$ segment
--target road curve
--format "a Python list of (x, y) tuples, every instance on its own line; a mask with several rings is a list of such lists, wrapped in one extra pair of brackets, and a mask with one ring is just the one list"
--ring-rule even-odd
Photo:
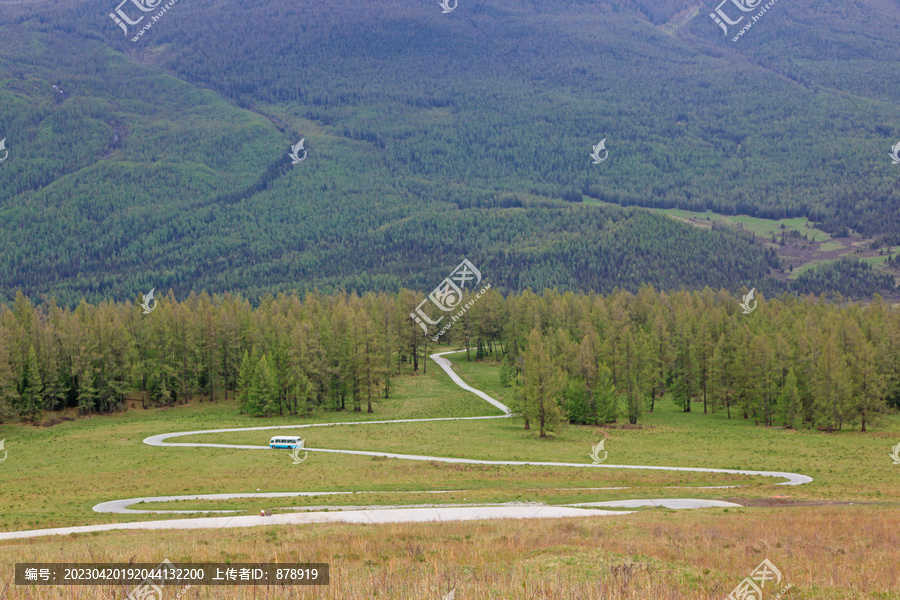
[[(403, 454), (383, 452), (305, 447), (310, 452), (336, 453), (436, 462), (490, 465), (535, 466), (648, 470), (715, 473), (774, 477), (786, 479), (776, 485), (800, 485), (814, 481), (810, 476), (785, 472), (685, 467), (602, 464), (533, 461), (514, 461), (488, 460)], [(456, 384), (484, 399), (504, 413), (498, 416), (462, 417), (419, 419), (406, 419), (382, 421), (367, 421), (269, 426), (190, 431), (155, 435), (145, 438), (144, 443), (153, 446), (172, 446), (250, 449), (269, 449), (269, 446), (259, 446), (180, 442), (173, 443), (165, 441), (173, 438), (201, 434), (280, 429), (298, 429), (327, 426), (385, 424), (419, 422), (475, 420), (507, 418), (513, 415), (511, 409), (485, 393), (467, 385), (452, 368), (451, 362), (442, 356), (462, 351), (450, 351), (430, 355), (432, 359), (446, 372)], [(168, 511), (146, 511), (150, 512), (170, 512)], [(101, 506), (110, 505), (104, 502)]]
[(475, 394), (501, 410), (505, 413), (505, 416), (511, 416), (512, 412), (509, 407), (492, 398), (482, 391), (474, 388), (465, 383), (452, 368), (452, 365), (449, 360), (443, 358), (444, 355), (458, 353), (463, 351), (449, 351), (430, 355), (430, 356), (448, 375), (456, 384), (462, 388)]
[[(672, 508), (691, 508), (738, 505), (711, 500), (677, 499), (656, 499), (585, 503), (563, 506), (480, 506), (353, 510), (336, 512), (293, 513), (262, 517), (250, 516), (210, 517), (109, 524), (0, 533), (0, 540), (118, 529), (176, 529), (238, 527), (275, 524), (319, 523), (323, 522), (372, 523), (466, 520), (498, 518), (551, 518), (629, 514), (623, 511), (599, 510), (595, 507), (618, 507), (661, 506)], [(504, 414), (495, 416), (393, 420), (251, 427), (180, 432), (154, 435), (145, 439), (144, 443), (151, 446), (173, 446), (253, 449), (268, 449), (268, 446), (175, 442), (167, 442), (173, 438), (197, 434), (282, 429), (298, 429), (311, 427), (508, 418), (513, 415), (511, 409), (485, 393), (466, 384), (452, 368), (451, 362), (442, 356), (460, 351), (450, 351), (430, 355), (432, 359), (461, 387), (479, 396)], [(309, 451), (372, 456), (411, 460), (468, 464), (623, 469), (697, 472), (765, 476), (786, 479), (776, 485), (800, 485), (814, 481), (810, 476), (784, 472), (683, 467), (570, 463), (538, 461), (501, 461), (320, 448), (304, 448)], [(163, 502), (180, 500), (320, 496), (366, 492), (278, 492), (274, 493), (201, 494), (136, 498), (103, 502), (92, 507), (95, 512), (124, 514), (147, 513), (170, 514), (208, 512), (226, 513), (235, 511), (161, 511), (129, 509), (131, 505), (143, 502)]]

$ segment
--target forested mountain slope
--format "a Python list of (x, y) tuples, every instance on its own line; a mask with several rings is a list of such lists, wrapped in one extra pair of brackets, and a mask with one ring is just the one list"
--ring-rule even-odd
[[(465, 255), (502, 289), (551, 286), (608, 291), (613, 288), (760, 285), (775, 257), (743, 237), (727, 231), (701, 231), (641, 212), (565, 204), (586, 195), (621, 204), (683, 207), (770, 216), (805, 215), (829, 228), (850, 227), (873, 236), (900, 231), (900, 172), (886, 156), (894, 138), (900, 139), (897, 4), (779, 3), (737, 44), (724, 40), (703, 6), (694, 18), (682, 17), (692, 5), (678, 2), (462, 2), (448, 15), (432, 2), (218, 2), (182, 0), (133, 43), (109, 17), (116, 3), (79, 1), (62, 7), (35, 2), (11, 4), (0, 16), (0, 138), (6, 138), (11, 157), (0, 165), (0, 295), (51, 293), (65, 303), (110, 297), (124, 299), (150, 289), (259, 292), (334, 287), (362, 290), (433, 287)], [(302, 136), (308, 158), (294, 167), (286, 154)], [(605, 137), (610, 158), (595, 166), (587, 154)]]
[[(137, 52), (162, 46), (162, 63), (190, 81), (209, 86), (243, 103), (274, 103), (301, 127), (325, 127), (328, 131), (368, 142), (372, 151), (400, 173), (514, 189), (535, 185), (548, 191), (575, 188), (605, 200), (649, 206), (676, 206), (777, 217), (799, 215), (873, 234), (900, 229), (900, 179), (887, 154), (900, 137), (900, 8), (896, 3), (795, 2), (774, 7), (738, 45), (723, 38), (705, 6), (673, 37), (654, 24), (689, 5), (669, 3), (666, 10), (652, 2), (610, 3), (517, 2), (465, 3), (446, 16), (427, 3), (393, 2), (372, 4), (343, 0), (322, 5), (275, 1), (235, 8), (216, 5), (189, 14)], [(586, 158), (587, 151), (606, 136), (612, 159), (597, 170)]]

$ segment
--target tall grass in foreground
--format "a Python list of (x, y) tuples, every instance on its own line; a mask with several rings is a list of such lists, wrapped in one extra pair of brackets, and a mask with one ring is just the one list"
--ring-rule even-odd
[[(783, 598), (818, 600), (900, 600), (900, 565), (898, 561), (900, 507), (842, 506), (797, 508), (682, 511), (652, 510), (625, 517), (523, 521), (510, 520), (431, 524), (281, 526), (223, 530), (144, 532), (118, 532), (2, 543), (0, 561), (5, 580), (0, 583), (0, 598), (11, 600), (85, 599), (122, 600), (129, 590), (119, 587), (16, 587), (11, 584), (12, 564), (18, 561), (82, 561), (233, 561), (329, 562), (331, 566), (331, 585), (318, 587), (194, 587), (181, 594), (182, 600), (221, 599), (437, 600), (454, 588), (456, 600), (721, 600), (766, 557), (784, 573), (781, 586), (794, 585)], [(763, 598), (773, 600), (778, 590), (768, 584)], [(174, 598), (181, 588), (172, 587), (163, 598)]]

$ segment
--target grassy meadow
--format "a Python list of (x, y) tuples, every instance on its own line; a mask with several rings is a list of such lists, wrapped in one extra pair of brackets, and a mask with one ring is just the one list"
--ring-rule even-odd
[[(608, 465), (651, 465), (786, 471), (810, 475), (815, 481), (801, 486), (777, 486), (773, 478), (623, 469), (454, 464), (313, 452), (303, 464), (293, 465), (286, 451), (209, 448), (159, 448), (143, 445), (143, 438), (159, 433), (223, 428), (398, 419), (498, 415), (499, 411), (458, 387), (430, 360), (427, 374), (394, 379), (392, 398), (375, 403), (375, 414), (321, 412), (310, 418), (252, 419), (238, 414), (234, 401), (200, 402), (165, 410), (134, 409), (111, 416), (82, 418), (48, 427), (0, 424), (9, 458), (0, 465), (2, 531), (163, 519), (167, 515), (116, 515), (93, 513), (93, 505), (108, 500), (161, 495), (296, 491), (366, 492), (350, 494), (265, 499), (201, 500), (133, 505), (134, 510), (236, 510), (248, 515), (270, 507), (274, 512), (379, 505), (542, 503), (561, 504), (633, 498), (712, 498), (745, 504), (744, 508), (691, 510), (643, 509), (626, 516), (531, 521), (509, 520), (432, 524), (271, 526), (220, 530), (120, 531), (0, 541), (0, 598), (123, 598), (128, 590), (106, 586), (28, 587), (12, 585), (12, 566), (16, 561), (155, 562), (167, 557), (174, 562), (309, 561), (331, 563), (331, 583), (328, 587), (259, 588), (193, 587), (180, 598), (439, 598), (456, 587), (456, 599), (621, 598), (723, 598), (764, 558), (770, 558), (793, 586), (784, 598), (835, 599), (899, 599), (900, 466), (892, 466), (888, 453), (900, 440), (900, 416), (886, 416), (867, 433), (771, 429), (725, 414), (703, 415), (700, 402), (687, 415), (666, 398), (634, 428), (616, 424), (604, 427), (564, 426), (543, 441), (518, 418), (320, 427), (297, 430), (311, 448), (349, 449), (480, 459), (590, 463), (589, 448), (605, 435)], [(511, 388), (500, 388), (497, 365), (467, 362), (462, 354), (449, 357), (464, 380), (504, 402), (512, 403)], [(275, 430), (191, 435), (169, 441), (266, 445)], [(696, 489), (716, 485), (740, 485), (730, 489)]]

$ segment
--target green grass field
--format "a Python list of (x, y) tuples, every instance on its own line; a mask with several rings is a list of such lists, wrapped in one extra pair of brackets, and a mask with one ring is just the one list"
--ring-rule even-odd
[(684, 220), (695, 219), (705, 219), (734, 226), (738, 224), (758, 237), (769, 238), (774, 234), (779, 237), (782, 231), (795, 231), (803, 235), (807, 235), (812, 242), (826, 242), (831, 239), (831, 235), (826, 232), (810, 226), (808, 219), (801, 217), (777, 220), (760, 218), (743, 215), (725, 215), (714, 213), (710, 211), (698, 212), (679, 209), (649, 209), (656, 212)]
[[(896, 490), (896, 470), (890, 469), (889, 448), (900, 439), (900, 419), (893, 415), (868, 434), (851, 431), (832, 434), (761, 427), (738, 417), (727, 419), (725, 414), (703, 415), (699, 402), (688, 415), (666, 399), (657, 403), (656, 412), (643, 415), (640, 429), (564, 425), (548, 439), (540, 440), (534, 431), (525, 431), (521, 418), (490, 420), (333, 426), (289, 431), (305, 437), (308, 447), (478, 459), (590, 463), (589, 448), (605, 435), (609, 454), (606, 464), (675, 466), (786, 471), (809, 475), (816, 481), (802, 486), (775, 486), (772, 478), (716, 474), (488, 465), (461, 465), (311, 452), (306, 462), (295, 467), (285, 451), (211, 448), (163, 448), (146, 446), (141, 440), (152, 434), (192, 430), (352, 421), (495, 415), (500, 411), (454, 385), (447, 375), (432, 364), (426, 375), (397, 379), (392, 399), (378, 401), (375, 414), (322, 412), (311, 418), (252, 419), (238, 415), (234, 402), (198, 403), (166, 410), (132, 410), (118, 415), (80, 419), (45, 428), (4, 425), (1, 434), (10, 457), (0, 467), (0, 484), (6, 492), (7, 506), (0, 518), (4, 530), (103, 523), (139, 518), (96, 514), (89, 509), (96, 503), (119, 498), (184, 494), (267, 491), (379, 491), (387, 504), (413, 504), (423, 501), (419, 495), (391, 496), (390, 492), (415, 492), (429, 490), (473, 490), (465, 497), (491, 503), (529, 499), (557, 503), (648, 497), (683, 497), (685, 490), (669, 490), (665, 486), (743, 485), (731, 490), (689, 490), (692, 497), (762, 498), (785, 493), (796, 499), (884, 501)], [(496, 364), (468, 363), (457, 354), (453, 365), (467, 382), (508, 403), (511, 388), (499, 388)], [(278, 429), (197, 435), (175, 438), (172, 442), (229, 443), (265, 446)], [(258, 501), (227, 501), (221, 507), (258, 511)], [(305, 501), (312, 504), (358, 503), (358, 499), (322, 497)], [(587, 488), (628, 486), (627, 491), (553, 491), (557, 488)], [(192, 509), (216, 509), (204, 501)]]
[(832, 262), (839, 259), (827, 260), (816, 260), (808, 262), (795, 268), (789, 275), (789, 279), (797, 279), (799, 276), (813, 268), (819, 266)]
[[(576, 549), (550, 546), (534, 532), (556, 532), (550, 524), (483, 523), (386, 525), (381, 559), (359, 550), (348, 553), (372, 574), (400, 569), (390, 558), (412, 539), (439, 554), (442, 542), (464, 552), (454, 541), (479, 531), (505, 548), (511, 538), (541, 547), (542, 570), (529, 570), (534, 556), (513, 559), (510, 568), (531, 583), (553, 563), (576, 578), (554, 587), (574, 593), (581, 577), (597, 577), (592, 536), (614, 534), (633, 541), (605, 551), (601, 579), (611, 582), (609, 564), (630, 560), (669, 573), (660, 579), (607, 597), (640, 598), (639, 590), (669, 599), (693, 591), (700, 597), (724, 596), (730, 589), (709, 588), (709, 581), (737, 584), (739, 570), (752, 568), (763, 557), (733, 555), (734, 564), (697, 570), (691, 558), (653, 552), (653, 540), (680, 539), (688, 548), (693, 542), (678, 530), (696, 528), (698, 536), (718, 535), (743, 553), (741, 538), (748, 519), (758, 523), (781, 522), (790, 527), (792, 515), (812, 531), (822, 530), (820, 511), (839, 521), (867, 523), (856, 535), (881, 529), (881, 520), (899, 517), (900, 466), (892, 466), (888, 453), (900, 439), (900, 416), (887, 416), (869, 432), (847, 431), (832, 434), (760, 427), (745, 419), (702, 414), (702, 403), (687, 415), (666, 399), (639, 421), (642, 428), (563, 426), (546, 440), (525, 429), (521, 419), (332, 426), (298, 430), (309, 447), (368, 450), (447, 457), (589, 463), (590, 447), (605, 435), (609, 465), (660, 465), (786, 471), (811, 475), (815, 482), (800, 486), (776, 486), (773, 478), (678, 472), (455, 464), (310, 452), (307, 461), (293, 466), (287, 451), (149, 447), (141, 441), (151, 434), (192, 430), (325, 422), (495, 415), (500, 412), (457, 386), (432, 362), (427, 374), (395, 379), (393, 398), (377, 402), (375, 414), (322, 412), (310, 418), (253, 419), (238, 415), (233, 401), (197, 403), (165, 410), (131, 410), (117, 415), (78, 419), (47, 428), (8, 424), (0, 426), (9, 456), (0, 466), (4, 508), (0, 516), (3, 531), (162, 519), (167, 515), (115, 515), (94, 513), (90, 507), (107, 500), (180, 494), (297, 491), (376, 492), (300, 498), (200, 500), (134, 505), (133, 509), (172, 510), (234, 510), (253, 515), (265, 506), (279, 512), (352, 506), (532, 502), (559, 504), (633, 498), (717, 498), (746, 504), (746, 508), (687, 511), (644, 509), (637, 515), (574, 520), (568, 538)], [(267, 549), (291, 539), (331, 536), (329, 544), (350, 535), (368, 540), (377, 527), (326, 524), (214, 531), (107, 532), (66, 537), (73, 556), (107, 555), (114, 561), (143, 555), (133, 544), (151, 539), (174, 560), (271, 559)], [(508, 403), (512, 388), (500, 388), (496, 364), (466, 362), (463, 354), (450, 357), (463, 380)], [(26, 557), (52, 558), (60, 538), (0, 542), (0, 566)], [(189, 436), (169, 441), (266, 445), (274, 430)], [(840, 596), (841, 583), (807, 587), (802, 598), (900, 598), (881, 586), (878, 593)], [(898, 577), (896, 564), (869, 583)], [(193, 597), (239, 598), (235, 596), (206, 590)], [(706, 540), (707, 563), (715, 562), (715, 546)], [(357, 597), (344, 586), (328, 597)], [(243, 551), (224, 550), (221, 539), (229, 539)], [(510, 593), (503, 598), (564, 597)], [(686, 489), (714, 485), (740, 485), (732, 489)], [(875, 567), (860, 555), (859, 573)], [(807, 506), (853, 502), (864, 506)], [(11, 595), (16, 598), (87, 597)], [(420, 573), (421, 581), (437, 584), (428, 573)], [(891, 539), (869, 540), (878, 549)], [(419, 597), (382, 593), (383, 598)], [(590, 488), (626, 487), (615, 491)]]

